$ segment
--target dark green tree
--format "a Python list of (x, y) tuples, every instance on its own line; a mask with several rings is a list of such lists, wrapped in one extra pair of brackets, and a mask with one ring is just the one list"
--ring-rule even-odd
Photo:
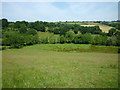
[(8, 21), (7, 19), (2, 19), (2, 28), (4, 28), (8, 27), (9, 22)]
[(72, 43), (74, 39), (75, 35), (75, 33), (74, 32), (70, 30), (71, 31), (66, 32), (65, 36), (67, 40), (67, 43)]
[(25, 37), (21, 36), (22, 35), (17, 32), (9, 31), (11, 32), (6, 32), (3, 37), (3, 42), (2, 40), (3, 43), (2, 44), (6, 46), (11, 46), (13, 48), (21, 48), (23, 46), (24, 42), (24, 38)]
[(106, 45), (106, 42), (108, 38), (107, 36), (97, 35), (98, 36), (94, 36), (93, 39), (92, 44), (95, 45)]
[(27, 27), (23, 25), (19, 28), (19, 32), (22, 34), (25, 34), (27, 31)]
[(115, 28), (111, 28), (108, 33), (109, 36), (112, 36), (116, 31), (116, 29)]
[(29, 28), (26, 33), (30, 35), (37, 35), (37, 31), (35, 29), (31, 29)]
[(61, 35), (60, 38), (60, 43), (63, 44), (67, 42), (67, 39), (63, 36), (65, 35)]

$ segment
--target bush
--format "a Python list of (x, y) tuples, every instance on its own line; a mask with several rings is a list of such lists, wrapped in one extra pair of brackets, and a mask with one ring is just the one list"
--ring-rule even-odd
[(78, 34), (74, 39), (74, 43), (79, 44), (90, 44), (92, 41), (92, 37), (90, 33), (85, 33), (87, 34)]
[(54, 35), (48, 38), (49, 43), (53, 44), (60, 43), (60, 37), (58, 35)]
[(106, 45), (109, 46), (120, 46), (120, 31), (116, 31), (113, 36), (110, 37), (107, 41)]
[(74, 39), (75, 35), (75, 33), (74, 32), (70, 30), (71, 31), (66, 32), (65, 36), (67, 40), (67, 43), (72, 43)]
[(3, 39), (2, 44), (6, 46), (10, 46), (13, 45), (18, 44), (18, 43), (22, 45), (24, 42), (24, 37), (20, 34), (17, 32), (5, 32), (7, 33), (3, 34)]
[(61, 44), (66, 43), (67, 40), (64, 36), (63, 34), (61, 37), (60, 35), (60, 42)]
[(18, 44), (12, 44), (10, 48), (22, 48), (23, 46), (24, 45)]
[(108, 38), (106, 42), (106, 46), (116, 46), (117, 44), (117, 40), (115, 36), (111, 36), (113, 37)]
[(108, 33), (109, 36), (112, 36), (116, 31), (116, 29), (115, 28), (111, 28)]
[(37, 31), (34, 29), (28, 29), (28, 31), (26, 33), (30, 35), (37, 35)]
[(95, 36), (93, 39), (92, 44), (95, 45), (106, 45), (107, 37), (108, 36), (97, 35), (99, 36)]
[(3, 50), (10, 49), (10, 46), (1, 46), (0, 50)]
[(7, 46), (11, 46), (11, 48), (20, 48), (26, 45), (32, 45), (38, 43), (38, 36), (36, 35), (32, 36), (34, 35), (25, 34), (21, 34), (17, 32), (9, 32), (11, 31), (4, 33), (2, 41), (2, 45)]

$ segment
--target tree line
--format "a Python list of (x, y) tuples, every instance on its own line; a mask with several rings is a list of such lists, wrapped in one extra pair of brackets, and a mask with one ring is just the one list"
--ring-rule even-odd
[[(100, 45), (113, 46), (119, 46), (120, 44), (120, 31), (115, 28), (110, 29), (108, 33), (104, 33), (99, 27), (99, 26), (88, 27), (77, 25), (79, 24), (68, 24), (57, 22), (44, 22), (40, 21), (32, 22), (22, 21), (10, 22), (9, 23), (7, 19), (2, 19), (2, 29), (0, 31), (2, 31), (2, 45), (5, 46), (10, 46), (12, 48), (20, 48), (24, 46), (36, 44), (41, 43), (55, 43), (60, 43), (62, 44), (67, 43), (84, 44)], [(43, 39), (40, 38), (38, 34), (38, 32), (49, 32), (54, 34), (52, 35), (58, 35), (58, 37), (47, 37)]]

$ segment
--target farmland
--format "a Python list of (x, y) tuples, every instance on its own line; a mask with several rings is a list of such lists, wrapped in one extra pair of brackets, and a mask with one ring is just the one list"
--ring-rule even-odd
[(100, 23), (88, 22), (66, 22), (66, 24), (77, 24), (81, 26), (85, 26), (90, 27), (95, 26), (99, 26), (102, 31), (106, 33), (108, 33), (108, 31), (112, 28), (114, 28), (112, 26), (108, 26)]
[(108, 33), (108, 32), (112, 27), (113, 29), (113, 27), (105, 25), (98, 23), (89, 23), (89, 25), (98, 25), (102, 31)]
[(120, 21), (118, 17), (118, 7), (120, 3), (116, 2), (89, 2), (89, 0), (86, 2), (82, 1), (82, 2), (78, 0), (77, 2), (73, 0), (69, 1), (45, 0), (41, 2), (34, 0), (29, 2), (29, 0), (25, 2), (18, 0), (14, 2), (10, 2), (3, 0), (1, 4), (2, 12), (0, 22), (0, 65), (0, 88), (4, 89), (11, 88), (17, 89), (32, 88), (40, 89), (44, 88), (47, 89), (51, 88), (55, 89), (60, 88), (66, 88), (90, 89), (88, 88), (97, 89), (101, 88), (104, 89), (120, 89), (120, 85), (119, 78), (120, 75), (119, 70), (119, 64), (120, 46)]
[(85, 44), (36, 44), (38, 45), (29, 46), (19, 49), (11, 49), (3, 50), (3, 73), (2, 71), (3, 76), (2, 78), (3, 88), (69, 88), (117, 88), (118, 86), (118, 55), (117, 53), (118, 47), (108, 46), (109, 47), (101, 46), (93, 46)]
[[(5, 88), (118, 88), (118, 51), (120, 44), (120, 31), (115, 28), (110, 29), (110, 27), (100, 23), (82, 22), (58, 22), (60, 23), (38, 21), (32, 22), (22, 21), (10, 22), (6, 19), (2, 19), (3, 23), (2, 36), (1, 40), (2, 42), (1, 50), (2, 54), (2, 87)], [(100, 30), (101, 26), (105, 29)]]

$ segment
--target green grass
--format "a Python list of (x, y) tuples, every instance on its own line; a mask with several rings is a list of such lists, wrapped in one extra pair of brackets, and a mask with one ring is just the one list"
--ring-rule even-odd
[[(116, 47), (112, 47), (98, 46), (94, 47), (90, 45), (81, 44), (83, 45), (75, 44), (39, 44), (41, 45), (36, 45), (25, 47), (21, 49), (8, 49), (3, 51), (3, 72), (2, 70), (3, 78), (2, 76), (3, 84), (3, 88), (117, 88), (118, 86), (118, 59), (118, 55), (116, 52), (108, 53), (109, 52), (103, 53), (102, 51), (103, 47), (104, 49), (108, 49), (108, 51), (116, 49)], [(97, 47), (102, 48), (102, 49), (97, 51), (97, 53), (94, 51), (87, 52), (85, 51), (76, 51), (79, 49), (84, 49), (89, 51), (90, 48), (99, 48)], [(63, 49), (68, 49), (68, 51), (67, 51)]]
[(0, 90), (2, 87), (2, 52), (0, 50)]
[(55, 34), (47, 32), (38, 32), (38, 36), (41, 37), (45, 38), (43, 37), (47, 38), (45, 37), (49, 37)]
[(97, 52), (101, 53), (99, 52), (104, 53), (118, 53), (118, 47), (112, 46), (98, 46), (87, 44), (37, 44), (39, 45), (29, 46), (24, 48), (28, 48), (32, 50), (43, 50), (52, 51), (67, 52)]
[(49, 51), (47, 50), (52, 51), (50, 50), (55, 51), (56, 51), (68, 49), (70, 50), (78, 48), (88, 48), (92, 45), (80, 44), (82, 45), (78, 44), (37, 44), (37, 45), (25, 47), (26, 48), (32, 49), (35, 50), (45, 50)]

